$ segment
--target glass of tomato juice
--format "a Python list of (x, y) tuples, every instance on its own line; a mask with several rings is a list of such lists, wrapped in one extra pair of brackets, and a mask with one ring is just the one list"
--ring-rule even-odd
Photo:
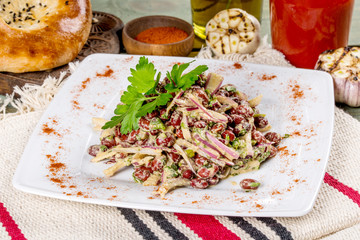
[(274, 48), (282, 52), (290, 63), (297, 67), (313, 69), (320, 53), (330, 49), (334, 49), (347, 46), (348, 42), (352, 14), (353, 10), (354, 0), (270, 0), (270, 12), (272, 44)]

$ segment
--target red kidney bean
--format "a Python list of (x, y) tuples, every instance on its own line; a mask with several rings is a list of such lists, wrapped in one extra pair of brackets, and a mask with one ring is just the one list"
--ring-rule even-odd
[(195, 124), (197, 120), (196, 119), (191, 117), (187, 117), (188, 125), (190, 127), (194, 127)]
[(271, 142), (273, 142), (273, 145), (277, 146), (281, 141), (281, 135), (275, 132), (269, 132), (265, 134), (265, 138)]
[(103, 138), (101, 141), (101, 145), (105, 145), (108, 148), (110, 148), (116, 145), (116, 143), (115, 136), (110, 136)]
[(246, 105), (239, 105), (236, 109), (236, 113), (240, 115), (242, 115), (246, 118), (248, 118), (252, 117), (254, 113), (251, 107)]
[(241, 124), (243, 129), (244, 129), (248, 132), (252, 130), (253, 129), (251, 124), (245, 121), (246, 122), (242, 122)]
[(159, 111), (155, 110), (152, 112), (147, 114), (146, 117), (146, 118), (150, 120), (155, 117), (158, 117), (159, 115)]
[(216, 93), (216, 95), (228, 97), (230, 96), (230, 93), (226, 90), (222, 88), (220, 88)]
[(205, 128), (207, 125), (208, 124), (204, 121), (200, 120), (200, 121), (195, 122), (194, 127), (197, 128)]
[(150, 134), (153, 136), (157, 135), (160, 131), (159, 129), (154, 129), (156, 130), (150, 130)]
[(224, 115), (227, 117), (228, 123), (227, 122), (228, 125), (233, 123), (233, 119), (230, 115), (226, 114)]
[(186, 169), (186, 170), (182, 172), (182, 177), (187, 179), (191, 179), (193, 175), (193, 173), (190, 169)]
[(228, 130), (226, 130), (221, 134), (222, 138), (226, 139), (227, 137), (230, 141), (234, 141), (235, 139), (235, 135), (232, 131)]
[(201, 98), (201, 100), (203, 104), (207, 104), (209, 101), (209, 99), (207, 95), (203, 89), (201, 88), (195, 90), (195, 94), (200, 100)]
[(228, 143), (225, 139), (218, 139), (219, 141), (225, 145), (229, 144)]
[(234, 134), (237, 136), (239, 136), (241, 132), (243, 129), (241, 125), (239, 125), (235, 126), (235, 128), (233, 130)]
[(149, 124), (150, 126), (150, 121), (144, 117), (141, 117), (139, 121), (139, 127), (144, 130), (147, 131), (151, 130), (150, 129)]
[(213, 133), (221, 133), (224, 129), (225, 131), (225, 125), (220, 123), (215, 123), (217, 124), (213, 125), (210, 131)]
[(115, 154), (119, 157), (117, 158), (123, 159), (127, 157), (129, 155), (126, 153), (117, 153), (120, 155)]
[(129, 135), (126, 141), (131, 144), (135, 143), (137, 140), (137, 135), (139, 134), (140, 130), (140, 129), (136, 130), (133, 130)]
[(210, 106), (211, 110), (212, 110), (216, 111), (220, 109), (221, 108), (221, 104), (217, 101), (213, 102), (212, 101), (211, 108)]
[(126, 142), (128, 138), (128, 134), (122, 134), (120, 137), (120, 141), (124, 142), (125, 140)]
[(147, 145), (148, 141), (148, 138), (144, 139), (136, 141), (136, 143), (135, 144), (139, 146), (142, 146)]
[(182, 114), (178, 113), (179, 112), (174, 112), (171, 117), (170, 120), (170, 125), (174, 126), (172, 127), (176, 127), (180, 126), (182, 118)]
[(178, 163), (180, 161), (181, 157), (181, 155), (171, 152), (168, 153), (168, 154), (171, 159), (176, 163)]
[(278, 148), (274, 146), (270, 146), (270, 154), (268, 158), (271, 158), (276, 156), (278, 152)]
[(163, 164), (161, 160), (159, 159), (153, 159), (155, 160), (151, 161), (151, 170), (154, 171), (159, 171), (163, 169)]
[(152, 169), (148, 168), (142, 166), (134, 169), (134, 173), (133, 173), (135, 177), (142, 181), (146, 181), (150, 175), (151, 174), (151, 170)]
[(237, 124), (239, 124), (246, 121), (246, 119), (242, 116), (238, 114), (232, 114), (231, 117), (232, 118), (234, 123)]
[(198, 169), (197, 174), (202, 178), (209, 178), (211, 173), (211, 172), (208, 168), (202, 167)]
[(183, 138), (183, 133), (181, 129), (176, 129), (175, 133), (176, 137), (181, 138), (183, 139), (184, 137)]
[(97, 154), (100, 150), (100, 145), (93, 145), (89, 147), (88, 150), (88, 154), (92, 156), (96, 156)]
[(209, 185), (207, 181), (205, 179), (195, 178), (196, 179), (192, 179), (191, 182), (191, 186), (194, 188), (200, 189), (204, 189), (208, 187)]
[(220, 179), (217, 177), (215, 176), (211, 178), (208, 180), (209, 185), (214, 185), (218, 184), (218, 183)]
[(166, 108), (162, 108), (164, 109), (160, 109), (160, 114), (159, 118), (162, 120), (166, 120), (170, 119), (171, 115), (170, 112), (167, 116), (166, 113)]
[(253, 179), (244, 179), (240, 182), (240, 186), (245, 190), (254, 190), (258, 189), (258, 188), (260, 185), (261, 184), (257, 181)]
[(266, 138), (263, 136), (261, 132), (257, 131), (253, 131), (252, 134), (252, 139), (253, 139), (259, 144), (265, 143), (266, 142)]
[(263, 128), (267, 126), (269, 123), (267, 118), (263, 117), (254, 117), (254, 122), (255, 126), (259, 128)]
[(156, 140), (156, 144), (161, 147), (170, 147), (174, 145), (175, 143), (175, 139), (174, 135), (171, 135), (173, 134), (167, 132), (166, 134), (165, 132), (166, 136), (165, 138), (164, 138), (160, 136), (159, 135), (157, 139)]
[(195, 164), (199, 167), (201, 167), (207, 163), (208, 163), (207, 158), (202, 156), (198, 154), (196, 154), (195, 157)]

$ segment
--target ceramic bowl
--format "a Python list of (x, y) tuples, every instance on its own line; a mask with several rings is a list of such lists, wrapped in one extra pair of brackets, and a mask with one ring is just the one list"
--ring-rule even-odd
[[(146, 55), (176, 56), (188, 56), (192, 50), (194, 41), (194, 31), (192, 25), (185, 21), (181, 19), (169, 16), (163, 16), (158, 15), (154, 16), (148, 16), (137, 18), (127, 23), (124, 28), (122, 34), (122, 40), (127, 53), (129, 54)], [(183, 30), (188, 34), (187, 38), (181, 41), (173, 43), (163, 44), (155, 44), (145, 43), (135, 40), (136, 36), (141, 32), (148, 29), (154, 27), (176, 27)]]

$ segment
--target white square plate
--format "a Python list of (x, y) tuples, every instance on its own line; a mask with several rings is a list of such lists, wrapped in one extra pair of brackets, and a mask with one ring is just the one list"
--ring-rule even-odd
[[(190, 187), (177, 189), (168, 194), (164, 200), (152, 196), (153, 187), (144, 187), (132, 180), (132, 167), (122, 171), (112, 178), (105, 178), (102, 171), (109, 166), (102, 163), (91, 163), (87, 150), (88, 146), (99, 143), (99, 133), (93, 131), (91, 123), (92, 117), (103, 117), (109, 119), (120, 100), (120, 90), (125, 90), (128, 84), (127, 77), (138, 62), (139, 56), (96, 54), (85, 59), (76, 71), (67, 81), (55, 97), (37, 125), (26, 147), (15, 174), (13, 184), (17, 189), (34, 194), (75, 201), (131, 208), (199, 214), (238, 216), (300, 216), (310, 212), (323, 179), (330, 150), (334, 117), (334, 96), (331, 75), (319, 71), (222, 61), (198, 59), (190, 65), (189, 69), (205, 63), (209, 68), (208, 72), (215, 72), (224, 76), (226, 83), (232, 83), (251, 98), (263, 93), (263, 99), (259, 108), (268, 118), (273, 130), (281, 134), (292, 134), (282, 142), (277, 156), (261, 165), (260, 170), (229, 178), (222, 181), (217, 185), (205, 190), (198, 190)], [(164, 77), (174, 64), (192, 61), (191, 58), (148, 56)], [(256, 192), (245, 192), (240, 189), (239, 182), (244, 178), (258, 179), (262, 184)]]

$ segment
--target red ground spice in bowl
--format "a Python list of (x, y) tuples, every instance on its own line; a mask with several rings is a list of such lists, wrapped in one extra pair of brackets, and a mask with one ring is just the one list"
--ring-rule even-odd
[(143, 31), (138, 34), (135, 39), (138, 41), (146, 43), (155, 44), (166, 44), (173, 43), (181, 41), (185, 39), (190, 35), (185, 32), (185, 31), (180, 29), (176, 27), (154, 27)]

